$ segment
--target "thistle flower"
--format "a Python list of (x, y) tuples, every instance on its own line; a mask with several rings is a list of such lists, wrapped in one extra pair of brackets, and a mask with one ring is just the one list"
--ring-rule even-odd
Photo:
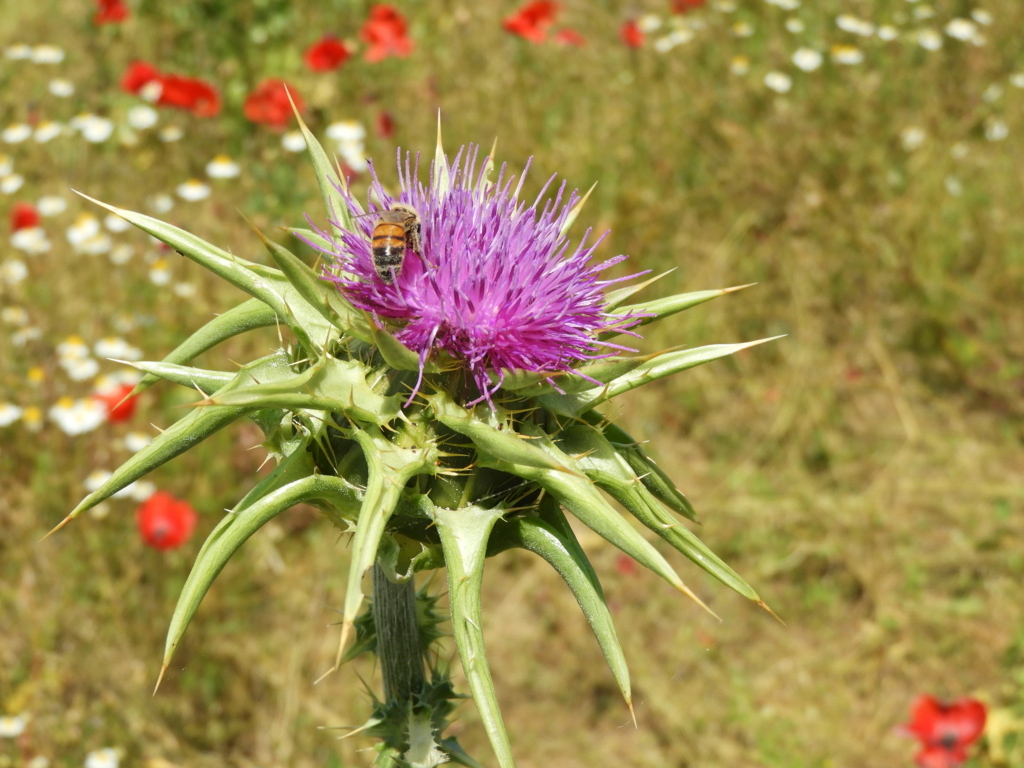
[[(595, 340), (602, 333), (622, 332), (641, 318), (613, 315), (605, 309), (604, 288), (617, 280), (599, 280), (601, 272), (627, 258), (622, 256), (594, 264), (591, 257), (600, 240), (585, 246), (589, 230), (574, 248), (564, 233), (580, 197), (575, 190), (566, 196), (563, 182), (553, 199), (538, 207), (555, 178), (549, 179), (533, 206), (517, 200), (526, 172), (516, 186), (503, 165), (495, 185), (484, 183), (491, 159), (477, 172), (478, 147), (460, 149), (450, 169), (450, 187), (442, 194), (420, 183), (417, 170), (398, 164), (400, 191), (396, 197), (385, 191), (372, 167), (371, 204), (367, 216), (348, 195), (345, 200), (356, 223), (354, 231), (343, 230), (334, 256), (341, 272), (331, 276), (352, 304), (377, 318), (402, 324), (394, 336), (419, 356), (421, 370), (433, 353), (443, 352), (463, 362), (471, 374), (479, 399), (490, 399), (512, 370), (550, 374), (573, 371), (583, 361), (604, 358), (625, 347)], [(377, 211), (390, 209), (397, 204), (411, 205), (420, 215), (422, 246), (419, 253), (409, 253), (390, 284), (378, 277), (370, 248)]]
[[(514, 766), (484, 647), (481, 592), (485, 560), (511, 548), (529, 549), (555, 568), (581, 605), (628, 707), (632, 708), (628, 669), (599, 581), (565, 516), (565, 511), (707, 610), (662, 554), (608, 503), (605, 492), (654, 533), (714, 578), (765, 608), (757, 593), (677, 519), (696, 519), (692, 505), (633, 438), (599, 411), (616, 395), (762, 342), (667, 350), (649, 355), (620, 355), (629, 348), (611, 339), (737, 289), (701, 291), (631, 304), (629, 299), (651, 282), (617, 288), (601, 273), (625, 257), (595, 262), (589, 231), (573, 246), (568, 234), (585, 201), (561, 185), (548, 200), (553, 178), (532, 205), (518, 200), (522, 188), (503, 166), (492, 184), (493, 160), (469, 146), (450, 161), (440, 142), (426, 184), (406, 155), (394, 197), (372, 176), (370, 211), (364, 212), (300, 118), (328, 216), (325, 229), (291, 231), (333, 258), (333, 268), (319, 274), (285, 248), (258, 233), (278, 269), (247, 261), (164, 222), (120, 208), (104, 207), (250, 294), (253, 298), (215, 317), (161, 362), (136, 362), (145, 375), (133, 395), (162, 379), (206, 393), (196, 408), (142, 447), (72, 511), (59, 528), (234, 421), (249, 417), (261, 427), (278, 466), (229, 511), (200, 549), (170, 622), (161, 677), (206, 592), (228, 559), (266, 522), (297, 503), (314, 502), (330, 521), (352, 537), (337, 665), (369, 649), (381, 659), (385, 699), (376, 703), (365, 733), (379, 738), (377, 766), (475, 764), (444, 731), (457, 698), (446, 671), (427, 650), (439, 634), (435, 598), (413, 587), (415, 573), (443, 567), (447, 570), (452, 633), (474, 698), (501, 768)], [(374, 268), (370, 242), (378, 212), (400, 202), (416, 208), (422, 242), (384, 282)], [(236, 371), (202, 370), (185, 364), (225, 339), (250, 329), (275, 325), (289, 327), (295, 342)], [(363, 577), (372, 569), (374, 602), (364, 614)]]

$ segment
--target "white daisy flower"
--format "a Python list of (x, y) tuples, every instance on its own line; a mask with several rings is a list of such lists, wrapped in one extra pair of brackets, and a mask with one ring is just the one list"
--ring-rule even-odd
[(172, 289), (175, 295), (180, 298), (187, 299), (194, 298), (197, 292), (195, 284), (186, 282), (181, 282), (174, 285)]
[(801, 47), (792, 55), (792, 61), (795, 66), (805, 72), (811, 72), (818, 69), (821, 65), (823, 61), (823, 56), (817, 51), (813, 49), (805, 47)]
[(5, 177), (13, 172), (13, 164), (9, 156), (5, 154), (0, 154), (0, 177)]
[(146, 447), (151, 443), (153, 438), (148, 434), (140, 432), (131, 432), (124, 436), (124, 448), (132, 453), (136, 453)]
[(733, 35), (740, 38), (746, 38), (752, 36), (754, 33), (754, 28), (749, 22), (743, 21), (739, 21), (733, 25), (732, 30)]
[(845, 31), (859, 36), (868, 37), (872, 36), (875, 32), (875, 27), (871, 22), (860, 19), (850, 14), (842, 14), (836, 18), (836, 25), (841, 29)]
[(132, 495), (133, 500), (140, 503), (145, 501), (153, 495), (156, 491), (156, 487), (152, 482), (144, 480), (139, 480), (132, 484), (133, 488)]
[(781, 94), (787, 93), (791, 89), (792, 83), (792, 79), (784, 73), (776, 71), (771, 71), (764, 76), (764, 84), (770, 89)]
[(39, 339), (43, 336), (41, 329), (34, 327), (23, 328), (11, 335), (12, 343), (18, 347), (23, 347), (30, 341), (34, 341)]
[(656, 14), (648, 13), (640, 17), (636, 22), (637, 28), (642, 32), (648, 34), (658, 30), (663, 24), (661, 17)]
[(732, 58), (730, 62), (730, 70), (733, 75), (745, 75), (749, 70), (749, 60), (746, 56), (738, 55)]
[(31, 59), (33, 63), (40, 64), (56, 64), (60, 63), (64, 60), (65, 56), (64, 50), (57, 46), (46, 44), (41, 44), (34, 47), (31, 52)]
[(953, 159), (960, 160), (966, 157), (969, 152), (969, 148), (967, 144), (963, 142), (956, 142), (950, 149), (950, 154)]
[(107, 337), (97, 341), (93, 348), (93, 351), (97, 357), (102, 358), (132, 361), (141, 360), (143, 354), (140, 349), (132, 346), (123, 339), (115, 337)]
[(84, 768), (118, 768), (120, 758), (120, 754), (118, 750), (111, 748), (105, 748), (88, 753), (85, 761)]
[(986, 26), (992, 25), (994, 19), (991, 13), (983, 9), (977, 8), (971, 11), (972, 19), (979, 24)]
[(26, 123), (17, 123), (7, 126), (0, 134), (0, 139), (6, 143), (13, 144), (20, 143), (28, 139), (33, 133), (31, 126)]
[(361, 141), (365, 139), (366, 135), (365, 127), (357, 121), (352, 120), (334, 122), (328, 126), (326, 130), (327, 137), (335, 141)]
[(53, 78), (48, 84), (47, 88), (50, 94), (59, 98), (67, 98), (74, 94), (75, 90), (75, 86), (70, 80), (63, 78)]
[(961, 18), (954, 18), (947, 23), (944, 29), (947, 35), (955, 39), (963, 41), (970, 41), (978, 32), (977, 25), (973, 22), (967, 19)]
[(132, 225), (125, 219), (115, 214), (111, 213), (104, 218), (104, 227), (109, 231), (115, 233), (121, 233), (126, 231), (131, 228)]
[(118, 243), (109, 251), (109, 260), (115, 265), (120, 266), (130, 261), (134, 254), (134, 249), (131, 245), (124, 243)]
[(672, 31), (663, 39), (667, 41), (667, 44), (670, 48), (689, 43), (695, 38), (695, 33), (692, 27), (686, 26), (680, 26)]
[(799, 18), (791, 17), (786, 19), (784, 25), (787, 30), (788, 31), (793, 34), (799, 34), (805, 32), (805, 23)]
[(144, 130), (152, 127), (158, 123), (159, 115), (155, 109), (147, 105), (138, 105), (131, 108), (127, 114), (127, 121), (129, 126), (136, 130)]
[(365, 155), (363, 147), (361, 143), (339, 143), (338, 148), (339, 154), (347, 166), (357, 173), (363, 173), (368, 169), (369, 165)]
[(671, 50), (675, 45), (675, 44), (670, 36), (663, 36), (655, 40), (653, 46), (656, 51), (660, 53), (665, 53)]
[(51, 244), (47, 238), (45, 230), (41, 227), (30, 227), (21, 229), (13, 233), (10, 238), (10, 243), (12, 247), (25, 253), (32, 255), (36, 255), (49, 252)]
[(159, 132), (158, 135), (159, 140), (164, 143), (172, 143), (178, 141), (184, 137), (184, 131), (178, 126), (171, 125), (163, 127)]
[(300, 131), (289, 131), (282, 135), (281, 144), (284, 149), (289, 152), (296, 153), (304, 151), (306, 147), (305, 139)]
[(169, 263), (164, 259), (158, 259), (152, 266), (149, 273), (149, 277), (152, 283), (158, 286), (165, 286), (171, 283), (172, 277)]
[(60, 363), (66, 374), (74, 381), (82, 381), (93, 378), (99, 371), (99, 362), (92, 358), (85, 358), (83, 359), (75, 359), (61, 360)]
[(99, 220), (93, 215), (89, 213), (81, 213), (76, 217), (75, 221), (66, 231), (66, 239), (74, 248), (102, 232)]
[(92, 493), (98, 490), (110, 479), (112, 473), (105, 470), (95, 470), (88, 475), (83, 481), (83, 487), (88, 493)]
[[(7, 427), (19, 420), (23, 413), (23, 409), (9, 402), (0, 403), (0, 427)], [(0, 736), (2, 736), (2, 724), (0, 724)]]
[(113, 242), (110, 236), (106, 232), (102, 232), (79, 243), (75, 248), (76, 252), (85, 255), (101, 255), (109, 252), (113, 246)]
[(1008, 80), (1011, 85), (1015, 87), (1024, 89), (1024, 72), (1020, 72), (1018, 73), (1014, 73), (1009, 76)]
[(22, 425), (33, 432), (38, 432), (42, 427), (44, 419), (44, 415), (41, 409), (35, 406), (28, 406), (24, 411), (22, 418)]
[(935, 16), (935, 11), (930, 5), (922, 5), (915, 8), (913, 12), (914, 17), (920, 20), (924, 20), (932, 18)]
[(209, 197), (210, 193), (210, 187), (198, 180), (191, 179), (175, 187), (176, 194), (182, 199), (189, 202), (201, 201)]
[(33, 135), (34, 140), (38, 143), (47, 143), (53, 139), (61, 135), (64, 126), (60, 123), (55, 121), (43, 121), (36, 128)]
[(844, 65), (852, 66), (861, 64), (864, 60), (864, 54), (857, 46), (837, 44), (832, 46), (830, 53), (832, 60), (836, 63)]
[(0, 193), (7, 194), (12, 194), (22, 187), (25, 178), (19, 174), (8, 174), (0, 178)]
[(902, 130), (900, 134), (900, 139), (902, 147), (908, 152), (913, 151), (921, 147), (927, 139), (927, 134), (924, 129), (916, 126), (910, 126)]
[(25, 326), (29, 321), (29, 315), (23, 307), (9, 306), (0, 310), (0, 319), (6, 324), (17, 326)]
[(14, 44), (5, 48), (5, 57), (11, 60), (26, 60), (32, 58), (32, 47), (26, 44)]
[(1004, 90), (1002, 86), (996, 83), (993, 83), (985, 89), (985, 90), (982, 94), (982, 99), (988, 103), (993, 103), (998, 100), (1003, 96)]
[(989, 117), (984, 124), (984, 133), (987, 140), (994, 142), (1006, 139), (1009, 135), (1009, 127), (1005, 120), (995, 117)]
[(40, 198), (37, 202), (36, 207), (41, 216), (46, 217), (50, 217), (58, 215), (66, 210), (67, 204), (65, 199), (56, 195), (47, 195)]
[(24, 262), (16, 259), (8, 259), (0, 263), (0, 281), (8, 285), (13, 286), (22, 282), (28, 275), (28, 270)]
[(138, 92), (138, 95), (144, 100), (151, 103), (156, 103), (162, 95), (163, 85), (160, 80), (154, 79), (143, 85)]
[(75, 360), (87, 358), (90, 354), (90, 347), (78, 336), (70, 336), (56, 346), (56, 353), (61, 360)]
[(133, 386), (140, 382), (144, 374), (134, 367), (126, 367), (110, 375), (114, 380), (123, 385), (125, 384)]
[(800, 6), (800, 0), (765, 0), (770, 4), (788, 11), (794, 10)]
[(164, 193), (160, 193), (149, 198), (148, 203), (150, 209), (158, 215), (167, 213), (174, 208), (174, 199), (168, 194)]
[(223, 154), (217, 156), (207, 164), (205, 170), (208, 177), (215, 179), (226, 179), (237, 178), (240, 174), (240, 166), (228, 156)]
[(889, 42), (897, 39), (899, 35), (897, 28), (891, 25), (883, 25), (878, 28), (877, 35), (882, 41)]
[(22, 715), (15, 716), (0, 716), (0, 738), (15, 738), (21, 735), (24, 731), (27, 725), (28, 716)]
[(944, 185), (947, 191), (951, 196), (958, 197), (963, 194), (963, 188), (961, 183), (955, 176), (949, 175), (944, 179)]
[(83, 138), (90, 143), (102, 143), (108, 140), (113, 133), (115, 127), (113, 122), (109, 119), (93, 115), (89, 120), (85, 121), (80, 130)]
[(107, 409), (103, 404), (92, 398), (73, 400), (69, 397), (63, 397), (49, 411), (49, 418), (66, 434), (72, 436), (86, 433), (94, 430), (105, 422), (107, 417)]

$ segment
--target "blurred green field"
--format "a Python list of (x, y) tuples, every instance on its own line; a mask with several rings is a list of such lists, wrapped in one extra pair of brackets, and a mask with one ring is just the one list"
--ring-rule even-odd
[[(379, 678), (363, 660), (312, 686), (333, 658), (347, 556), (344, 540), (310, 509), (293, 509), (255, 536), (217, 580), (156, 697), (151, 696), (170, 614), (195, 552), (224, 509), (253, 484), (265, 457), (257, 427), (220, 434), (154, 474), (155, 484), (191, 501), (201, 514), (200, 531), (186, 547), (166, 555), (143, 547), (134, 526), (134, 502), (122, 498), (39, 543), (84, 494), (83, 479), (127, 459), (124, 436), (172, 424), (194, 395), (163, 384), (145, 393), (133, 422), (69, 437), (45, 415), (60, 398), (88, 396), (92, 381), (73, 381), (58, 363), (56, 346), (74, 334), (90, 345), (116, 335), (155, 360), (242, 295), (175, 254), (163, 255), (139, 232), (110, 233), (135, 254), (119, 265), (107, 253), (77, 254), (64, 234), (81, 213), (101, 214), (69, 190), (149, 213), (165, 194), (175, 203), (162, 217), (253, 260), (265, 258), (238, 210), (266, 230), (324, 220), (306, 156), (283, 149), (281, 134), (243, 118), (244, 97), (263, 77), (287, 78), (307, 102), (307, 122), (320, 135), (335, 121), (355, 119), (367, 127), (366, 152), (391, 184), (396, 146), (431, 154), (438, 108), (448, 148), (498, 139), (499, 156), (516, 171), (534, 157), (527, 193), (555, 172), (582, 189), (599, 182), (582, 218), (598, 231), (612, 230), (600, 254), (629, 253), (631, 269), (674, 270), (646, 295), (758, 284), (688, 312), (638, 343), (644, 351), (787, 334), (786, 338), (627, 395), (622, 418), (689, 495), (702, 518), (701, 537), (759, 589), (786, 627), (684, 564), (680, 573), (724, 620), (719, 624), (649, 574), (620, 572), (613, 547), (580, 533), (612, 603), (634, 679), (636, 730), (573, 597), (550, 569), (528, 555), (507, 553), (488, 562), (484, 606), (492, 668), (519, 766), (834, 767), (911, 764), (915, 744), (893, 732), (916, 694), (980, 697), (997, 713), (989, 745), (970, 766), (1023, 765), (1024, 642), (1024, 216), (1024, 47), (1024, 6), (1015, 0), (857, 1), (711, 3), (671, 20), (668, 2), (564, 2), (560, 22), (588, 38), (583, 48), (531, 44), (501, 30), (515, 3), (400, 2), (416, 46), (411, 57), (367, 64), (358, 54), (335, 74), (310, 73), (301, 52), (326, 31), (354, 39), (370, 4), (350, 1), (136, 2), (124, 26), (95, 27), (90, 2), (11, 0), (0, 15), (0, 46), (54, 44), (67, 54), (54, 65), (0, 57), (0, 125), (62, 122), (88, 110), (114, 121), (113, 136), (93, 145), (77, 134), (0, 145), (23, 184), (0, 200), (4, 220), (16, 202), (59, 194), (68, 210), (42, 222), (53, 248), (33, 256), (0, 244), (0, 401), (41, 410), (37, 431), (24, 417), (0, 431), (0, 708), (31, 717), (24, 735), (0, 741), (0, 768), (45, 756), (52, 766), (79, 766), (91, 749), (117, 747), (126, 766), (360, 766), (372, 763), (371, 741), (324, 729), (362, 724)], [(214, 82), (225, 104), (213, 119), (163, 109), (154, 128), (132, 130), (126, 116), (141, 100), (118, 90), (119, 77), (135, 58)], [(222, 153), (241, 165), (240, 178), (211, 181), (209, 198), (189, 203), (174, 191)], [(275, 331), (230, 342), (198, 361), (215, 368), (277, 347)], [(466, 750), (487, 765), (491, 752), (469, 701), (455, 727)], [(618, 37), (623, 20), (656, 13), (645, 48), (629, 50)], [(944, 33), (948, 22), (980, 9), (992, 16), (968, 42)], [(896, 30), (893, 40), (847, 32), (835, 22), (843, 12)], [(805, 73), (791, 61), (802, 45), (825, 55), (820, 68)], [(857, 45), (864, 61), (841, 65), (830, 54), (834, 45)], [(71, 80), (75, 93), (59, 99), (47, 89), (54, 77)], [(395, 118), (392, 138), (373, 131), (382, 109)], [(792, 78), (784, 94), (764, 84), (773, 70)], [(171, 124), (185, 135), (171, 144), (156, 135)], [(935, 30), (942, 46), (934, 51), (920, 30)]]

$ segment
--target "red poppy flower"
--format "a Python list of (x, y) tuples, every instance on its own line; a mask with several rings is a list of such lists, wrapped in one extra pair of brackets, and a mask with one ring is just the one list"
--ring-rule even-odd
[(164, 491), (157, 491), (138, 507), (136, 514), (137, 527), (144, 541), (148, 546), (161, 550), (175, 549), (188, 541), (194, 531), (198, 517), (196, 512), (188, 502), (183, 501)]
[(378, 62), (392, 55), (400, 57), (408, 56), (414, 48), (413, 41), (408, 36), (407, 23), (405, 19), (393, 6), (380, 4), (372, 7), (368, 19), (364, 24), (360, 32), (360, 39), (368, 44), (369, 48), (364, 55), (364, 59), (369, 62)]
[(107, 409), (108, 413), (107, 420), (112, 423), (121, 423), (131, 420), (136, 410), (138, 396), (124, 400), (133, 389), (131, 384), (122, 384), (113, 389), (94, 393), (93, 398), (99, 402), (103, 403)]
[(694, 9), (702, 6), (705, 4), (705, 0), (672, 0), (672, 12), (676, 14), (682, 14)]
[(190, 112), (199, 117), (212, 117), (219, 113), (221, 106), (219, 93), (213, 86), (199, 79), (184, 77), (177, 75), (165, 75), (159, 78), (162, 87), (160, 95), (156, 103), (158, 106), (179, 108)]
[(917, 765), (923, 768), (955, 768), (967, 760), (967, 747), (979, 738), (983, 732), (986, 719), (986, 709), (982, 703), (973, 699), (963, 699), (947, 705), (930, 696), (917, 697), (911, 708), (911, 722), (903, 726), (903, 730), (921, 741), (922, 747), (915, 758)]
[(29, 203), (21, 202), (14, 204), (10, 214), (12, 233), (22, 229), (37, 227), (41, 225), (41, 216), (35, 207)]
[(546, 39), (547, 31), (553, 24), (559, 11), (558, 4), (549, 0), (535, 0), (523, 6), (513, 14), (505, 18), (502, 23), (505, 30), (536, 44), (543, 43)]
[(385, 139), (389, 139), (393, 136), (395, 129), (394, 119), (390, 112), (386, 110), (382, 110), (377, 114), (375, 122), (375, 129), (378, 136)]
[(587, 42), (585, 37), (577, 31), (569, 28), (564, 28), (557, 31), (553, 37), (554, 42), (561, 45), (575, 47), (584, 47)]
[(635, 49), (643, 47), (646, 41), (646, 37), (644, 33), (638, 26), (635, 20), (629, 20), (624, 22), (620, 29), (620, 37), (625, 44), (629, 47)]
[(129, 11), (123, 0), (97, 0), (98, 10), (93, 19), (95, 24), (100, 25), (111, 23), (119, 23), (125, 21), (129, 15)]
[(130, 64), (121, 79), (121, 87), (123, 91), (137, 95), (145, 85), (155, 80), (159, 80), (161, 76), (160, 72), (152, 65), (143, 61), (135, 61)]
[(352, 52), (345, 43), (330, 35), (326, 35), (320, 41), (309, 46), (305, 52), (304, 59), (307, 67), (314, 72), (323, 72), (332, 71), (342, 66), (351, 56)]
[(250, 121), (268, 125), (276, 130), (283, 130), (292, 117), (292, 108), (288, 97), (289, 91), (296, 107), (300, 112), (304, 110), (304, 104), (294, 87), (289, 85), (286, 81), (278, 79), (269, 79), (262, 82), (246, 99), (243, 109), (245, 115)]

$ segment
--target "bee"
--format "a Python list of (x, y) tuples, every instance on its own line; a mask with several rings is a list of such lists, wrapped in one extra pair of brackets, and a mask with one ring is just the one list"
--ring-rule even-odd
[(377, 274), (384, 283), (391, 285), (400, 273), (407, 249), (419, 254), (422, 248), (421, 229), (421, 220), (417, 212), (412, 206), (402, 203), (395, 203), (387, 210), (381, 211), (373, 229), (371, 239), (373, 263)]

